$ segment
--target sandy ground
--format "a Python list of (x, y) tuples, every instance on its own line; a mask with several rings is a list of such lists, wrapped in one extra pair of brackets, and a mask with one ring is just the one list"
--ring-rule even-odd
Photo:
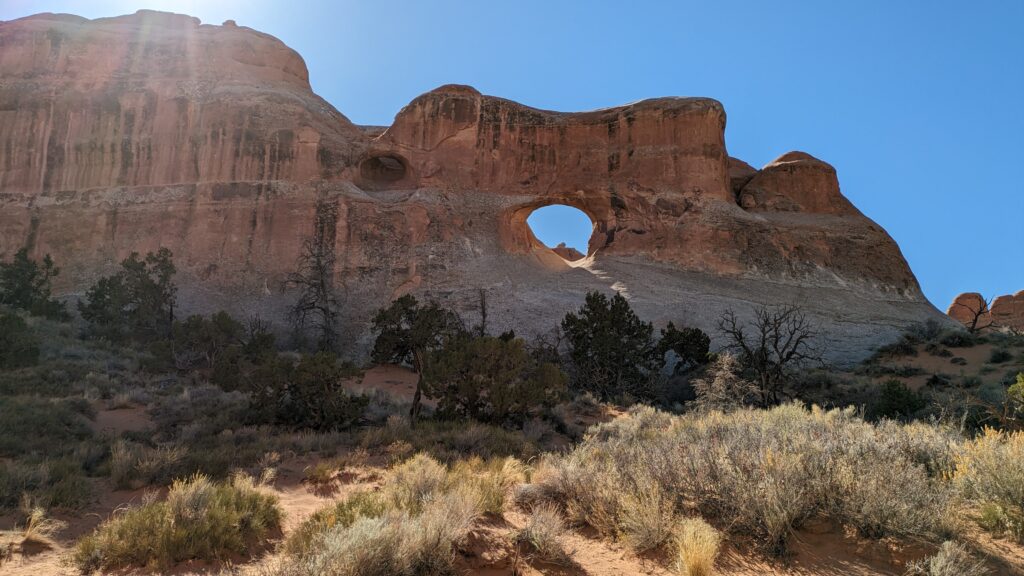
[[(986, 385), (1002, 381), (1008, 372), (1024, 372), (1024, 348), (1008, 348), (1013, 359), (999, 364), (989, 364), (988, 360), (996, 346), (992, 344), (981, 344), (967, 348), (947, 348), (953, 356), (942, 357), (929, 354), (921, 345), (914, 347), (918, 352), (917, 356), (909, 356), (885, 360), (880, 364), (897, 367), (907, 366), (919, 369), (924, 373), (908, 377), (900, 377), (911, 389), (919, 390), (925, 387), (928, 379), (935, 374), (948, 376), (953, 383), (961, 381), (965, 378), (976, 378)], [(967, 364), (955, 364), (950, 361), (954, 358), (962, 358)], [(876, 379), (882, 381), (892, 378), (892, 376), (883, 376)]]

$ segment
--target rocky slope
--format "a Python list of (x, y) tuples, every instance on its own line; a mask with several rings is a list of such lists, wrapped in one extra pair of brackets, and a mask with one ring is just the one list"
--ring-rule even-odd
[[(725, 112), (719, 102), (705, 98), (659, 98), (592, 112), (564, 113), (539, 110), (460, 86), (442, 86), (411, 101), (385, 130), (359, 128), (311, 91), (303, 58), (275, 38), (228, 22), (216, 27), (186, 16), (143, 11), (129, 16), (93, 20), (45, 13), (0, 25), (0, 258), (27, 244), (35, 256), (50, 253), (63, 265), (62, 290), (74, 296), (128, 253), (166, 246), (175, 252), (183, 309), (201, 311), (221, 308), (279, 319), (295, 295), (283, 285), (318, 210), (331, 214), (338, 265), (334, 278), (344, 301), (347, 342), (356, 351), (365, 349), (369, 314), (391, 298), (410, 291), (442, 300), (471, 316), (481, 288), (487, 290), (493, 319), (526, 335), (547, 330), (590, 289), (623, 290), (642, 315), (659, 323), (671, 320), (711, 330), (724, 309), (747, 313), (754, 303), (803, 305), (830, 338), (823, 348), (832, 360), (854, 361), (913, 322), (944, 317), (927, 302), (893, 239), (842, 196), (833, 167), (805, 153), (789, 151), (760, 170), (728, 156), (724, 140)], [(534, 238), (525, 221), (532, 210), (552, 203), (582, 209), (596, 224), (584, 266), (572, 267)]]

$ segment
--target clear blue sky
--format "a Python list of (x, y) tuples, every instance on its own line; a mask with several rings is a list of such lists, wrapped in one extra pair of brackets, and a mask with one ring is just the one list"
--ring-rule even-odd
[(211, 24), (230, 19), (276, 36), (304, 55), (315, 90), (356, 123), (387, 125), (402, 106), (419, 94), (444, 83), (462, 83), (536, 107), (567, 111), (592, 109), (660, 95), (709, 96), (724, 102), (728, 115), (727, 144), (731, 154), (759, 167), (787, 150), (804, 150), (835, 165), (845, 195), (896, 238), (929, 298), (942, 309), (961, 290), (1004, 295), (1024, 288), (1024, 75), (1024, 0), (964, 1), (728, 2), (478, 1), (258, 1), (0, 0), (0, 20), (43, 11), (69, 12), (91, 17), (128, 13), (144, 7), (190, 13)]

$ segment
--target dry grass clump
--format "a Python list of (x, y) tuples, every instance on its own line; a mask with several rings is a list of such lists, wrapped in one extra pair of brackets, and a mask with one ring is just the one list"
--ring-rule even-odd
[(237, 474), (228, 482), (216, 483), (201, 475), (173, 482), (165, 501), (146, 500), (141, 506), (120, 511), (78, 542), (73, 554), (73, 563), (84, 572), (132, 567), (159, 567), (190, 559), (215, 560), (230, 554), (244, 554), (263, 543), (269, 533), (280, 526), (282, 515), (276, 496), (266, 493), (249, 477)]
[(677, 572), (685, 576), (711, 576), (714, 572), (714, 565), (720, 550), (722, 537), (720, 532), (700, 518), (686, 518), (679, 523), (675, 530), (673, 539), (676, 567)]
[(0, 531), (0, 566), (4, 563), (5, 558), (10, 560), (17, 551), (23, 554), (33, 554), (43, 550), (55, 548), (53, 537), (68, 525), (64, 522), (47, 517), (46, 510), (26, 494), (21, 498), (20, 509), (21, 521), (10, 531)]
[(640, 551), (666, 543), (681, 511), (690, 506), (718, 518), (733, 529), (754, 535), (769, 552), (781, 553), (791, 532), (810, 516), (822, 513), (854, 526), (866, 535), (937, 537), (948, 532), (946, 509), (951, 489), (935, 472), (948, 459), (949, 446), (934, 435), (911, 431), (881, 430), (857, 417), (852, 410), (807, 410), (795, 404), (767, 410), (740, 410), (727, 414), (715, 411), (672, 416), (649, 407), (636, 408), (622, 419), (593, 428), (587, 438), (568, 455), (546, 458), (535, 473), (532, 496), (560, 505), (571, 522), (590, 525), (605, 535), (621, 538)]
[(1024, 541), (1024, 432), (1007, 433), (986, 429), (983, 434), (971, 441), (965, 443), (957, 453), (955, 460), (954, 482), (966, 498), (978, 506), (981, 512), (979, 522), (983, 528), (997, 534), (1008, 534), (1019, 541)]
[(65, 522), (47, 517), (46, 510), (33, 501), (30, 497), (24, 495), (22, 499), (21, 510), (25, 518), (24, 525), (21, 529), (22, 547), (31, 546), (50, 548), (54, 547), (53, 536), (67, 526)]
[(383, 486), (376, 492), (359, 492), (342, 501), (315, 513), (299, 527), (284, 546), (289, 559), (273, 569), (272, 573), (281, 576), (351, 576), (446, 574), (453, 572), (457, 550), (478, 518), (485, 513), (500, 514), (513, 485), (524, 478), (524, 466), (513, 458), (480, 459), (472, 458), (447, 468), (429, 455), (420, 453), (395, 466), (386, 474)]
[(453, 465), (447, 475), (446, 482), (451, 488), (461, 485), (471, 486), (480, 496), (482, 512), (486, 514), (501, 515), (505, 508), (507, 498), (515, 486), (525, 481), (526, 475), (526, 468), (517, 458), (507, 457), (484, 460), (479, 457), (472, 457), (466, 460), (460, 460)]
[(906, 572), (906, 576), (985, 576), (991, 573), (983, 563), (971, 555), (964, 545), (951, 541), (945, 541), (935, 555), (911, 564)]
[(560, 512), (556, 507), (549, 505), (541, 505), (532, 511), (524, 527), (516, 534), (516, 541), (529, 547), (532, 552), (534, 558), (543, 562), (562, 565), (571, 564), (572, 553), (566, 550), (564, 543), (564, 538), (566, 531)]

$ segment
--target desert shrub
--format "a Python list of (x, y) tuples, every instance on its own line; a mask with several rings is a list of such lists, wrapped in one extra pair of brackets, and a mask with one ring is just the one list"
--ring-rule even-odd
[(955, 348), (962, 348), (971, 347), (977, 344), (977, 337), (973, 334), (965, 330), (954, 330), (947, 333), (940, 338), (939, 343), (946, 347)]
[(535, 559), (552, 564), (567, 565), (571, 563), (571, 553), (565, 549), (564, 540), (566, 529), (558, 509), (550, 505), (542, 505), (532, 511), (523, 528), (516, 533), (516, 541), (528, 547)]
[(40, 354), (39, 339), (24, 320), (15, 313), (0, 312), (0, 370), (8, 370), (33, 366), (38, 363)]
[(676, 569), (679, 574), (686, 576), (712, 576), (714, 572), (714, 565), (718, 555), (722, 538), (721, 533), (702, 519), (695, 517), (683, 519), (676, 527), (673, 538)]
[(489, 424), (475, 422), (443, 421), (423, 421), (413, 429), (405, 419), (391, 416), (384, 426), (365, 429), (360, 435), (359, 444), (366, 449), (383, 449), (400, 444), (410, 447), (412, 451), (426, 452), (441, 460), (453, 460), (474, 456), (485, 458), (508, 456), (526, 459), (537, 454), (538, 448), (520, 433)]
[(895, 358), (913, 356), (917, 356), (917, 351), (914, 342), (905, 337), (881, 347), (875, 353), (874, 358), (878, 359), (883, 358)]
[(448, 340), (443, 348), (428, 356), (423, 390), (426, 397), (439, 400), (438, 411), (441, 416), (458, 416), (499, 424), (522, 424), (529, 416), (550, 408), (565, 395), (566, 377), (556, 364), (537, 362), (527, 351), (524, 341), (516, 338), (506, 339), (488, 336), (472, 337), (467, 335)]
[(995, 348), (991, 351), (988, 362), (992, 364), (998, 364), (1010, 361), (1014, 357), (1009, 351), (1004, 348)]
[(910, 418), (926, 406), (926, 402), (920, 393), (912, 390), (902, 381), (895, 379), (890, 379), (883, 383), (878, 391), (878, 395), (871, 406), (870, 413), (875, 418), (888, 418), (906, 420)]
[(920, 561), (911, 563), (906, 572), (906, 576), (985, 576), (990, 573), (983, 562), (972, 556), (964, 545), (953, 541), (946, 541), (940, 547), (936, 554)]
[(54, 400), (27, 396), (5, 397), (0, 396), (0, 456), (16, 456), (34, 453), (52, 455), (59, 454), (73, 448), (78, 442), (92, 437), (93, 433), (87, 419), (93, 415), (90, 405), (82, 399), (70, 399)]
[(438, 461), (425, 454), (421, 453), (389, 470), (388, 475), (386, 496), (393, 507), (416, 512), (420, 511), (425, 501), (438, 492), (445, 482), (447, 471)]
[(63, 304), (51, 297), (51, 280), (59, 274), (59, 269), (55, 265), (48, 253), (40, 263), (29, 258), (27, 248), (21, 248), (14, 256), (10, 263), (0, 263), (0, 303), (10, 307), (27, 311), (34, 315), (60, 319), (66, 318), (67, 313)]
[(245, 554), (264, 543), (268, 534), (280, 526), (282, 514), (276, 497), (263, 491), (248, 477), (236, 476), (228, 483), (215, 483), (200, 474), (185, 480), (174, 481), (164, 501), (146, 501), (139, 507), (127, 509), (113, 516), (77, 543), (73, 555), (74, 564), (84, 572), (134, 567), (162, 567), (186, 560), (216, 560), (231, 554)]
[(944, 329), (942, 324), (934, 319), (929, 319), (923, 323), (917, 323), (909, 327), (904, 334), (904, 338), (914, 343), (926, 343), (931, 342), (939, 338), (942, 334)]
[(170, 250), (162, 248), (155, 253), (150, 252), (142, 259), (135, 251), (121, 263), (121, 270), (113, 275), (101, 278), (86, 291), (85, 298), (78, 304), (81, 315), (89, 324), (89, 331), (94, 336), (117, 342), (132, 338), (142, 341), (150, 341), (170, 336), (172, 326), (176, 287), (171, 280), (175, 272)]
[(693, 404), (697, 410), (708, 411), (714, 410), (729, 411), (751, 404), (758, 394), (758, 387), (753, 383), (743, 378), (742, 373), (743, 369), (738, 360), (731, 354), (725, 353), (719, 355), (710, 367), (704, 378), (693, 380), (693, 386), (696, 397)]
[(1024, 372), (1016, 374), (1014, 382), (1006, 389), (1006, 415), (1009, 420), (1018, 425), (1024, 424)]
[(191, 387), (184, 387), (178, 393), (162, 395), (153, 402), (148, 411), (152, 419), (155, 430), (153, 439), (157, 441), (167, 441), (179, 439), (187, 441), (216, 434), (224, 430), (239, 428), (249, 421), (252, 408), (250, 399), (247, 395), (237, 391), (228, 392), (208, 384)]
[(481, 513), (499, 515), (504, 512), (506, 501), (515, 485), (519, 484), (525, 480), (525, 467), (520, 461), (512, 457), (496, 458), (486, 461), (479, 457), (471, 457), (453, 464), (445, 480), (449, 487), (467, 486), (479, 493)]
[(981, 521), (985, 529), (998, 534), (1007, 533), (1019, 541), (1024, 541), (1024, 432), (1008, 433), (987, 429), (980, 436), (964, 444), (956, 456), (955, 464), (954, 481), (962, 494), (982, 510)]
[(625, 297), (618, 293), (610, 298), (597, 291), (586, 294), (585, 304), (576, 312), (569, 312), (562, 320), (561, 327), (568, 343), (574, 372), (573, 383), (575, 388), (592, 393), (602, 400), (629, 398), (642, 399), (651, 397), (651, 381), (664, 359), (658, 359), (658, 349), (652, 337), (653, 329), (651, 324), (643, 321), (634, 313)]
[(115, 487), (121, 489), (136, 488), (165, 481), (177, 475), (186, 452), (184, 447), (171, 445), (152, 447), (120, 439), (113, 443), (111, 450), (110, 470), (111, 480)]
[(570, 521), (590, 525), (603, 534), (622, 536), (643, 547), (659, 541), (670, 512), (692, 507), (721, 520), (733, 530), (754, 535), (768, 551), (782, 552), (791, 531), (813, 514), (823, 512), (868, 534), (931, 537), (948, 532), (946, 506), (949, 496), (937, 471), (945, 465), (949, 445), (942, 435), (911, 431), (894, 434), (890, 424), (880, 429), (856, 417), (853, 410), (809, 411), (796, 405), (785, 405), (766, 411), (740, 410), (727, 414), (712, 412), (673, 416), (648, 408), (636, 409), (616, 421), (594, 427), (582, 443), (567, 455), (546, 457), (534, 472), (532, 496), (561, 506)]
[(389, 471), (380, 493), (359, 493), (316, 513), (304, 522), (289, 539), (285, 547), (289, 560), (274, 568), (273, 573), (280, 576), (338, 576), (446, 574), (453, 572), (457, 546), (465, 539), (473, 523), (481, 513), (481, 495), (472, 486), (458, 482), (449, 482), (448, 471), (440, 464), (426, 455), (419, 455)]
[(929, 342), (925, 347), (925, 351), (933, 356), (947, 358), (952, 356), (952, 352), (951, 352), (946, 348), (934, 342)]
[(68, 458), (56, 460), (46, 460), (36, 463), (29, 463), (17, 461), (0, 461), (0, 512), (16, 508), (22, 497), (27, 495), (40, 505), (48, 509), (63, 510), (79, 510), (91, 501), (93, 495), (92, 488), (79, 465)]
[(335, 528), (347, 528), (360, 518), (379, 518), (391, 509), (380, 493), (368, 491), (359, 491), (332, 505), (317, 510), (308, 518), (290, 535), (285, 544), (285, 551), (292, 555), (301, 555), (313, 552), (312, 546), (318, 535)]
[(614, 504), (617, 517), (615, 522), (619, 537), (636, 551), (643, 552), (660, 547), (671, 538), (676, 522), (676, 512), (677, 504), (674, 494), (670, 493), (664, 486), (651, 477), (641, 474), (633, 474), (630, 491), (619, 495)]
[(876, 377), (888, 376), (899, 377), (908, 377), (923, 374), (924, 370), (918, 366), (906, 365), (882, 364), (867, 363), (861, 365), (856, 368), (855, 373), (862, 375)]

